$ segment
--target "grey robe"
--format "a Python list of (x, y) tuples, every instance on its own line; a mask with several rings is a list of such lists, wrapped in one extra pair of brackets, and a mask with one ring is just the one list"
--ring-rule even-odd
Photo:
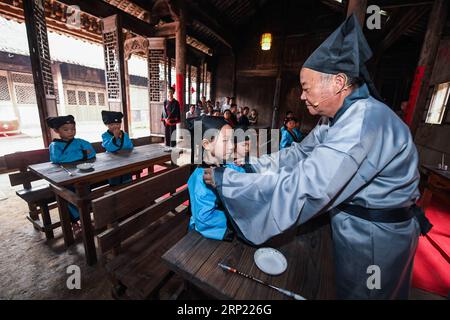
[[(258, 245), (294, 226), (305, 222), (318, 214), (327, 212), (331, 214), (336, 267), (337, 294), (339, 298), (367, 299), (372, 298), (408, 298), (412, 263), (418, 240), (419, 228), (416, 218), (401, 223), (374, 223), (342, 212), (335, 207), (343, 202), (371, 208), (391, 208), (410, 207), (418, 198), (418, 155), (408, 128), (386, 105), (369, 96), (368, 91), (366, 97), (352, 102), (333, 124), (330, 119), (324, 117), (307, 137), (301, 142), (270, 156), (264, 156), (251, 163), (255, 173), (240, 173), (232, 170), (215, 168), (214, 174), (217, 190), (230, 216), (243, 234), (251, 242)], [(381, 270), (381, 289), (368, 289), (367, 280), (371, 275), (367, 269), (376, 264)], [(367, 87), (358, 89), (366, 92)]]

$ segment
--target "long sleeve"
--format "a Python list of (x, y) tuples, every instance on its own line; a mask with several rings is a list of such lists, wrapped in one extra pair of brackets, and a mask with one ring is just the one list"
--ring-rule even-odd
[(367, 150), (371, 150), (371, 145), (378, 138), (374, 135), (369, 134), (370, 139), (365, 139), (364, 145), (361, 140), (361, 123), (350, 123), (339, 131), (345, 133), (346, 141), (342, 142), (342, 137), (334, 135), (328, 140), (316, 146), (310, 153), (308, 157), (302, 157), (298, 146), (303, 144), (296, 144), (287, 150), (297, 150), (291, 159), (302, 158), (292, 163), (281, 166), (277, 172), (268, 172), (243, 174), (226, 169), (218, 168), (214, 169), (214, 177), (220, 197), (230, 215), (248, 240), (255, 244), (259, 244), (297, 224), (305, 222), (316, 215), (331, 209), (356, 192), (375, 176), (377, 170), (371, 161), (367, 161)]
[[(133, 144), (127, 133), (123, 132), (122, 133), (122, 139), (118, 138), (115, 138), (114, 135), (110, 134), (109, 132), (106, 132), (102, 134), (102, 145), (108, 153), (109, 152), (116, 152), (120, 150), (129, 150), (133, 149)], [(122, 144), (122, 140), (123, 138), (123, 142)]]
[(57, 145), (55, 142), (52, 142), (49, 147), (50, 161), (53, 163), (61, 163), (62, 161), (61, 155), (61, 151), (58, 150)]
[(115, 152), (119, 150), (119, 145), (117, 145), (115, 140), (116, 140), (114, 136), (107, 132), (106, 132), (102, 134), (102, 147), (108, 152)]
[(81, 145), (83, 151), (84, 150), (89, 151), (91, 152), (87, 153), (87, 159), (91, 159), (95, 157), (96, 156), (96, 152), (91, 144), (87, 141), (82, 139), (78, 139)]
[(202, 179), (203, 169), (197, 168), (188, 181), (188, 185), (192, 215), (190, 222), (190, 227), (194, 229), (205, 237), (218, 240), (222, 240), (227, 230), (227, 222), (225, 213), (217, 208), (217, 199), (212, 189), (205, 185)]
[(130, 150), (134, 148), (134, 147), (133, 143), (128, 134), (124, 132), (123, 135), (124, 143), (122, 149), (125, 150)]
[(282, 135), (280, 143), (280, 150), (283, 149), (290, 147), (293, 141), (292, 137), (290, 135), (287, 130), (283, 130), (285, 131), (282, 131)]

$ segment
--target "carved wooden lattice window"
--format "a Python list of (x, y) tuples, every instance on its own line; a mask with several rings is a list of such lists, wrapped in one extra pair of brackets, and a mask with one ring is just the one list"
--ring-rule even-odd
[(153, 49), (149, 51), (149, 58), (148, 62), (149, 72), (149, 82), (150, 98), (150, 102), (162, 102), (164, 99), (164, 78), (161, 79), (161, 74), (164, 74), (164, 66), (164, 59), (165, 55), (164, 50), (160, 49)]
[(55, 92), (53, 79), (52, 75), (50, 54), (48, 40), (47, 35), (47, 31), (45, 19), (44, 0), (33, 0), (34, 3), (33, 10), (36, 25), (35, 26), (36, 36), (38, 43), (38, 51), (40, 59), (43, 84), (46, 96), (53, 98), (55, 97)]
[(88, 92), (88, 99), (89, 105), (95, 106), (96, 104), (96, 93), (94, 92)]
[(104, 50), (105, 58), (105, 68), (107, 92), (108, 100), (113, 101), (121, 101), (120, 81), (119, 64), (117, 42), (117, 32), (115, 31), (103, 33)]
[(121, 82), (121, 59), (124, 57), (120, 57), (119, 43), (121, 31), (117, 16), (116, 15), (102, 19), (102, 23), (103, 27), (102, 32), (104, 51), (105, 67), (106, 89), (107, 101), (111, 110), (120, 110), (122, 101)]
[(77, 105), (76, 92), (75, 90), (68, 90), (66, 91), (67, 95), (67, 99), (68, 105)]
[(37, 103), (34, 88), (32, 85), (26, 84), (21, 85), (19, 84), (15, 84), (14, 87), (16, 99), (17, 104), (35, 104)]
[(83, 105), (83, 106), (87, 105), (86, 91), (78, 91), (78, 103), (79, 105)]
[(105, 95), (102, 93), (97, 93), (97, 97), (98, 105), (100, 106), (104, 106), (105, 104)]
[(7, 101), (11, 100), (10, 97), (7, 77), (3, 76), (0, 76), (0, 100), (3, 101)]

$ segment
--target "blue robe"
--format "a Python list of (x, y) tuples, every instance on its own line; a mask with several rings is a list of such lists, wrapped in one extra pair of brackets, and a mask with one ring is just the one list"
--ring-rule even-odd
[[(128, 134), (122, 131), (122, 139), (118, 138), (115, 138), (113, 134), (108, 130), (102, 134), (102, 145), (105, 150), (112, 153), (121, 150), (132, 150), (134, 146)], [(111, 186), (116, 186), (122, 184), (127, 183), (132, 181), (132, 174), (127, 174), (119, 177), (115, 177), (107, 180)]]
[(280, 150), (286, 148), (290, 147), (295, 141), (296, 143), (300, 142), (301, 136), (301, 135), (300, 131), (296, 128), (293, 129), (294, 132), (291, 132), (283, 126), (281, 131)]
[[(85, 160), (91, 159), (95, 157), (96, 153), (91, 144), (83, 139), (75, 138), (70, 141), (66, 141), (61, 139), (54, 139), (49, 148), (50, 158), (50, 162), (59, 164)], [(70, 204), (68, 206), (70, 215), (73, 222), (78, 221), (80, 217), (78, 210), (74, 205)], [(90, 154), (87, 154), (86, 150), (90, 150)]]
[[(87, 141), (79, 138), (75, 138), (70, 141), (65, 141), (61, 139), (54, 139), (49, 148), (50, 158), (50, 162), (59, 164), (62, 163), (67, 163), (91, 159), (95, 157), (96, 153), (94, 149), (91, 144)], [(90, 150), (90, 154), (87, 154), (86, 150)]]
[[(242, 174), (232, 170), (217, 168), (213, 171), (218, 193), (229, 214), (248, 240), (258, 245), (294, 226), (303, 223), (322, 213), (330, 212), (334, 246), (337, 294), (338, 298), (361, 299), (407, 298), (410, 285), (412, 264), (419, 236), (419, 225), (416, 218), (394, 223), (374, 222), (351, 215), (336, 207), (343, 203), (376, 209), (399, 208), (410, 208), (420, 196), (418, 189), (419, 176), (418, 167), (418, 154), (408, 127), (395, 114), (388, 106), (370, 96), (365, 84), (348, 96), (333, 119), (322, 117), (318, 124), (304, 140), (276, 153), (250, 160), (255, 173)], [(381, 289), (368, 289), (367, 282), (369, 277), (368, 268), (375, 265), (381, 269)]]
[[(227, 231), (227, 218), (223, 210), (220, 209), (218, 205), (218, 199), (213, 189), (204, 183), (203, 178), (204, 168), (198, 167), (193, 172), (188, 181), (188, 186), (190, 197), (190, 202), (192, 215), (190, 219), (189, 229), (194, 229), (208, 239), (223, 240)], [(228, 164), (224, 166), (238, 172), (245, 172), (244, 169), (233, 164)]]

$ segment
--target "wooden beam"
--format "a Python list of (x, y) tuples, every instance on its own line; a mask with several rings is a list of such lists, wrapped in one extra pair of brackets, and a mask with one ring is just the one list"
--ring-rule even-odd
[(405, 1), (399, 0), (394, 0), (390, 2), (384, 2), (380, 4), (377, 4), (383, 9), (389, 9), (407, 7), (417, 6), (426, 5), (430, 5), (434, 2), (432, 0), (426, 1), (413, 1), (409, 0)]
[(156, 25), (154, 28), (154, 37), (161, 37), (170, 38), (175, 37), (176, 33), (176, 29), (177, 30), (179, 26), (179, 21), (174, 21), (176, 22), (164, 23), (166, 24)]
[(347, 5), (347, 17), (354, 13), (362, 26), (366, 25), (365, 24), (365, 18), (367, 7), (367, 0), (348, 0)]
[(81, 11), (85, 12), (97, 17), (102, 18), (109, 17), (107, 16), (117, 15), (121, 17), (123, 28), (131, 31), (137, 34), (148, 37), (154, 37), (154, 26), (119, 9), (118, 8), (103, 1), (98, 1), (68, 0), (57, 0), (68, 5), (74, 5), (79, 7)]
[(203, 27), (208, 29), (211, 33), (227, 47), (231, 48), (235, 45), (236, 41), (235, 37), (232, 34), (233, 30), (233, 26), (224, 20), (217, 11), (215, 7), (209, 3), (211, 1), (202, 1), (200, 6), (193, 2), (190, 2), (188, 9), (190, 16), (194, 17), (193, 22)]
[(425, 109), (433, 65), (438, 49), (443, 29), (446, 21), (448, 9), (448, 4), (447, 0), (435, 0), (429, 18), (427, 29), (423, 43), (421, 52), (416, 71), (416, 75), (411, 89), (406, 117), (406, 122), (410, 127), (411, 132), (414, 137), (423, 116)]
[[(408, 9), (399, 11), (401, 18), (397, 19), (397, 23), (388, 23), (390, 25), (385, 28), (390, 30), (389, 31), (384, 38), (380, 43), (377, 51), (376, 56), (380, 57), (383, 53), (399, 39), (409, 28), (417, 23), (427, 11), (426, 8), (420, 7), (413, 7)], [(396, 19), (394, 17), (389, 21), (393, 21)]]

